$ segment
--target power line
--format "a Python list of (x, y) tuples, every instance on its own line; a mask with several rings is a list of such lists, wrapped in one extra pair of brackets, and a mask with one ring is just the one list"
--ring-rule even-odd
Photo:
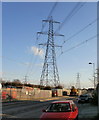
[[(34, 59), (34, 62), (32, 62), (33, 60), (33, 55), (31, 58), (31, 61), (27, 69), (26, 75), (24, 76), (27, 76), (32, 69), (33, 63), (35, 64), (37, 61), (37, 55)], [(40, 48), (38, 48), (38, 55), (40, 51)]]
[(98, 19), (96, 19), (94, 20), (83, 28), (71, 36), (62, 43), (62, 45), (66, 43), (66, 42), (74, 37), (83, 31), (87, 28), (94, 24)]
[(68, 41), (76, 36), (80, 33), (82, 32), (89, 27), (99, 20), (99, 18), (98, 18), (94, 20), (88, 24), (80, 30), (75, 33), (71, 36), (65, 40), (64, 41), (61, 46), (62, 46)]
[[(82, 3), (78, 2), (71, 11), (66, 17), (59, 27), (57, 28), (59, 29), (56, 29), (55, 33), (60, 29), (61, 29), (64, 24), (73, 16), (79, 11), (77, 10), (81, 10), (79, 9), (84, 6), (85, 2)], [(57, 4), (57, 2), (56, 2), (53, 7), (47, 19), (49, 19), (49, 18), (51, 15)], [(42, 27), (41, 32), (42, 32), (46, 24), (46, 22)], [(38, 38), (38, 36), (37, 35), (37, 39), (40, 37), (40, 33)]]
[[(52, 7), (51, 11), (50, 11), (48, 16), (47, 19), (48, 20), (52, 14), (55, 9), (56, 5), (57, 7), (58, 2), (55, 2), (53, 6)], [(43, 32), (44, 27), (46, 26), (46, 22), (44, 22), (43, 26), (42, 24), (41, 32)], [(37, 40), (40, 36), (40, 33), (39, 36), (37, 34)]]
[[(56, 29), (55, 33), (62, 28), (62, 27), (65, 23), (69, 21), (69, 19), (73, 18), (71, 17), (73, 16), (79, 11), (81, 7), (83, 7), (86, 2), (82, 3), (80, 3), (78, 2), (70, 12), (66, 17), (59, 27)], [(63, 41), (62, 46), (66, 41), (64, 39), (64, 43)], [(74, 36), (73, 34), (73, 36), (68, 39), (70, 39)], [(79, 31), (79, 33), (80, 33), (80, 32)], [(77, 34), (77, 33), (76, 32), (76, 34)], [(75, 36), (76, 36), (76, 35), (75, 34)], [(61, 48), (61, 50), (62, 50), (62, 49)]]
[(31, 62), (33, 58), (33, 56), (32, 54), (29, 65), (28, 66), (27, 71), (25, 76), (27, 76), (29, 72), (31, 66)]
[[(34, 62), (33, 62), (32, 62), (27, 74), (25, 75), (30, 74), (31, 74), (31, 73), (33, 69), (33, 63), (34, 63), (35, 66), (38, 59), (37, 60), (37, 55), (34, 60)], [(33, 70), (36, 72), (36, 69)], [(33, 74), (34, 74), (34, 73), (33, 72)]]
[(4, 56), (0, 56), (0, 58), (4, 58), (3, 59), (11, 61), (22, 65), (27, 65), (27, 64), (23, 62), (19, 62), (11, 58)]
[(78, 44), (68, 49), (61, 53), (58, 57), (59, 57), (63, 54), (72, 50), (73, 49), (74, 49), (82, 45), (95, 38), (98, 36), (99, 36), (99, 34), (97, 34), (93, 36), (86, 40), (85, 40)]
[(70, 20), (80, 9), (84, 6), (85, 2), (82, 3), (78, 2), (70, 12), (66, 17), (59, 27), (56, 29), (55, 33), (62, 28), (64, 24)]
[[(49, 19), (53, 12), (58, 3), (59, 2), (55, 2), (54, 5), (53, 5), (51, 10), (47, 18), (47, 21)], [(45, 26), (43, 26), (41, 31), (43, 31), (43, 30)], [(46, 23), (43, 24), (46, 25)]]
[[(50, 16), (51, 16), (52, 13), (52, 14), (56, 6), (57, 6), (58, 3), (56, 1), (55, 4), (52, 7), (51, 11), (50, 11), (48, 16), (47, 19), (49, 19)], [(27, 68), (26, 77), (30, 70), (31, 67), (33, 65), (33, 62), (32, 65), (30, 64), (27, 69)], [(46, 22), (44, 22), (44, 24), (42, 25), (42, 28), (41, 28), (41, 33), (46, 25)], [(36, 42), (40, 36), (40, 33), (39, 36), (37, 35)], [(32, 61), (33, 58), (33, 55), (30, 60)], [(36, 59), (35, 59), (35, 62), (36, 62)], [(38, 52), (40, 52), (39, 50)], [(36, 58), (38, 58), (36, 57)]]

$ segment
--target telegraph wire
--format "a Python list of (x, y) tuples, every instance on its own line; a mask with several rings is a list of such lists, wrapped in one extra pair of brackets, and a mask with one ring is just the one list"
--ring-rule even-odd
[(93, 36), (86, 40), (85, 40), (78, 44), (62, 52), (58, 57), (59, 57), (63, 54), (72, 50), (82, 45), (95, 38), (98, 36), (99, 36), (99, 34), (97, 34)]

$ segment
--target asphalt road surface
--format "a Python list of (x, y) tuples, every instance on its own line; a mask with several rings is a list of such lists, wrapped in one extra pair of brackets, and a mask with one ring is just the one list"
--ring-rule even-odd
[[(2, 117), (5, 118), (40, 118), (40, 116), (42, 113), (42, 109), (45, 109), (51, 102), (56, 101), (56, 100), (48, 100), (50, 101), (41, 101), (43, 102), (37, 101), (27, 101), (17, 102), (12, 104), (8, 103), (10, 104), (2, 104)], [(58, 99), (57, 100), (66, 100), (67, 98), (62, 97)], [(73, 98), (69, 98), (68, 99), (72, 99)]]
[(74, 101), (78, 107), (79, 111), (79, 115), (81, 118), (80, 113), (84, 108), (85, 105), (86, 107), (86, 104), (78, 104), (76, 98), (68, 98), (62, 97), (55, 100), (43, 101), (42, 102), (40, 101), (24, 101), (8, 104), (2, 104), (2, 118), (40, 118), (40, 117), (42, 113), (42, 109), (44, 109), (52, 102), (58, 100), (64, 100), (69, 99)]

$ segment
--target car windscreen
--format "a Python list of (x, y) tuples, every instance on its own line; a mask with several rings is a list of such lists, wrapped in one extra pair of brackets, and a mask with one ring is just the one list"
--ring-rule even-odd
[(70, 104), (68, 103), (54, 103), (50, 104), (51, 105), (47, 108), (46, 112), (70, 112), (71, 111), (70, 108)]
[(79, 97), (89, 97), (86, 95), (82, 95)]

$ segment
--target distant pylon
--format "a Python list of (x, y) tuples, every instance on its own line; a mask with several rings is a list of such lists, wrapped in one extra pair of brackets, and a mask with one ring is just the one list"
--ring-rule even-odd
[(47, 85), (52, 86), (58, 86), (60, 84), (58, 70), (56, 62), (56, 58), (55, 47), (60, 47), (62, 46), (55, 45), (54, 42), (54, 36), (65, 36), (63, 35), (54, 33), (53, 28), (53, 23), (60, 23), (56, 21), (53, 21), (52, 17), (51, 17), (47, 20), (43, 20), (43, 22), (48, 22), (49, 24), (49, 28), (48, 32), (38, 32), (38, 34), (44, 34), (48, 35), (48, 38), (47, 43), (43, 44), (39, 44), (39, 45), (43, 45), (45, 46), (46, 44), (46, 50), (44, 63), (41, 76), (40, 81), (40, 85), (43, 86), (49, 86)]
[(81, 89), (80, 82), (80, 73), (77, 73), (77, 74), (76, 87), (77, 89)]
[(24, 83), (27, 84), (27, 77), (29, 76), (25, 76), (25, 78)]

